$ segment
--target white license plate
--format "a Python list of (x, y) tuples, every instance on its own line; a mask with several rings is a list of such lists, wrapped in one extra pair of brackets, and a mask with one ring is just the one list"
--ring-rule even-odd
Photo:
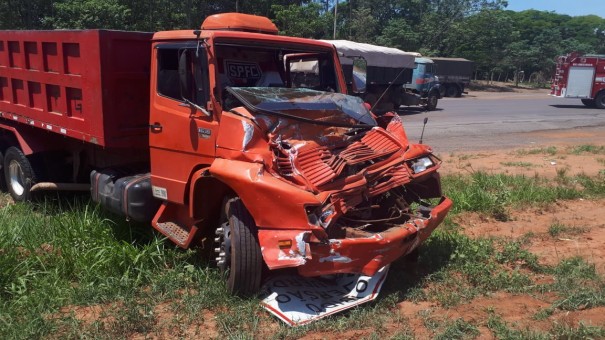
[(389, 266), (384, 266), (375, 275), (370, 277), (359, 274), (342, 274), (313, 278), (307, 278), (294, 275), (280, 276), (271, 279), (263, 285), (264, 299), (260, 302), (263, 307), (290, 326), (300, 326), (373, 300), (376, 298), (388, 273)]

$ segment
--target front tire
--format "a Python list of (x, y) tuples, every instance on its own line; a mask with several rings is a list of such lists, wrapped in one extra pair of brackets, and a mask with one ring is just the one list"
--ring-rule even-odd
[(4, 156), (4, 175), (8, 191), (15, 202), (23, 202), (31, 200), (31, 188), (36, 182), (36, 177), (30, 162), (20, 149), (13, 147), (9, 147)]
[(260, 288), (263, 265), (262, 255), (258, 241), (258, 234), (256, 225), (252, 217), (239, 197), (225, 199), (221, 220), (221, 224), (217, 232), (220, 242), (220, 246), (216, 249), (219, 253), (217, 259), (219, 268), (226, 273), (227, 288), (230, 294), (242, 296), (250, 296), (256, 294)]
[(596, 96), (595, 101), (595, 106), (600, 109), (605, 109), (605, 92), (603, 91), (602, 91)]
[(426, 110), (431, 111), (435, 110), (437, 106), (438, 102), (438, 97), (437, 93), (433, 92), (430, 92), (427, 98)]

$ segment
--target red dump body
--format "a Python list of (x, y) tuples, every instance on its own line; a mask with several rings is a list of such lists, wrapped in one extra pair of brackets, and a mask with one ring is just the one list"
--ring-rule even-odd
[(0, 66), (2, 70), (0, 78), (0, 110), (4, 117), (105, 147), (144, 147), (148, 144), (149, 85), (151, 33), (129, 32), (100, 30), (78, 31), (0, 31)]

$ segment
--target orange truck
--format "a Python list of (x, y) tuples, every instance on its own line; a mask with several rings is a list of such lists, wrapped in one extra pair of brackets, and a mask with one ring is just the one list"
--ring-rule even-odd
[[(133, 220), (146, 221), (182, 249), (197, 245), (214, 248), (217, 266), (225, 272), (229, 292), (246, 296), (259, 290), (266, 269), (297, 268), (299, 274), (307, 277), (338, 273), (360, 273), (371, 275), (384, 266), (411, 252), (440, 224), (453, 203), (442, 195), (438, 171), (441, 162), (427, 145), (409, 143), (400, 118), (393, 112), (376, 118), (358, 97), (348, 96), (336, 49), (326, 42), (277, 35), (277, 28), (268, 18), (228, 12), (208, 17), (199, 30), (183, 30), (149, 33), (100, 30), (60, 31), (0, 31), (0, 146), (3, 183), (15, 201), (27, 201), (39, 190), (91, 190), (92, 199), (110, 210)], [(301, 62), (318, 65), (312, 73), (295, 72)]]

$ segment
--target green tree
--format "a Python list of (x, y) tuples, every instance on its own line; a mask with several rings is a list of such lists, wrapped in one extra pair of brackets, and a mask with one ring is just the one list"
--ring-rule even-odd
[(126, 6), (122, 5), (116, 0), (64, 0), (53, 4), (53, 15), (45, 17), (44, 22), (52, 28), (65, 29), (105, 28), (118, 29), (127, 29), (126, 23), (131, 11)]
[(350, 39), (358, 42), (369, 43), (376, 43), (375, 39), (378, 32), (378, 22), (372, 14), (372, 10), (370, 8), (362, 7), (362, 8), (354, 10), (353, 11), (352, 17), (350, 25), (351, 25), (350, 29), (351, 35)]
[(536, 62), (536, 56), (538, 56), (538, 50), (533, 46), (526, 40), (518, 40), (513, 42), (508, 45), (505, 51), (506, 55), (504, 62), (511, 66), (514, 70), (514, 74), (515, 86), (518, 86), (520, 81), (520, 73), (527, 67), (534, 65)]
[(458, 42), (454, 46), (453, 56), (462, 57), (475, 61), (477, 70), (489, 75), (489, 79), (493, 81), (495, 72), (501, 73), (507, 71), (507, 67), (503, 63), (505, 56), (505, 47), (512, 41), (513, 35), (513, 20), (507, 11), (499, 10), (484, 10), (464, 19), (458, 31)]
[(418, 51), (422, 46), (422, 36), (404, 19), (391, 19), (376, 40), (377, 44), (401, 49), (405, 51)]
[(290, 5), (286, 6), (280, 5), (273, 5), (272, 8), (275, 18), (275, 22), (281, 34), (286, 35), (300, 37), (313, 38), (317, 39), (331, 37), (333, 14), (329, 12), (324, 12), (324, 6), (318, 3), (313, 2), (302, 6), (296, 5)]

